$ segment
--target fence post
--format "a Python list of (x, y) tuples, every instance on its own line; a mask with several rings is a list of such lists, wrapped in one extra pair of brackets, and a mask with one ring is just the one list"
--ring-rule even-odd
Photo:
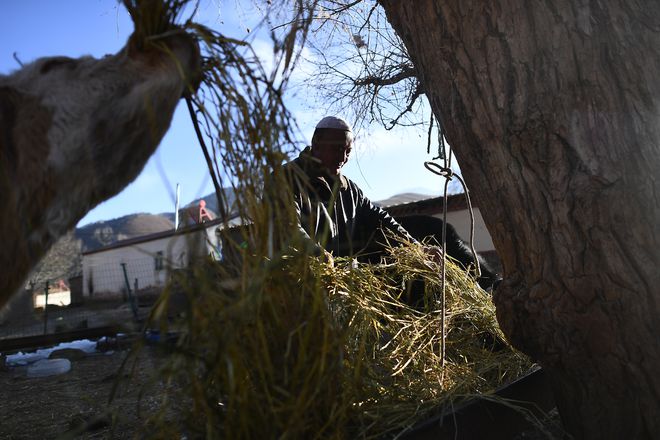
[(129, 301), (134, 317), (137, 322), (138, 318), (138, 313), (137, 306), (134, 295), (132, 293), (130, 285), (127, 274), (126, 263), (121, 263), (123, 271), (125, 283)]
[(45, 293), (44, 314), (44, 329), (42, 333), (47, 334), (48, 313), (48, 302), (49, 286), (49, 282), (50, 281), (46, 280), (45, 285)]

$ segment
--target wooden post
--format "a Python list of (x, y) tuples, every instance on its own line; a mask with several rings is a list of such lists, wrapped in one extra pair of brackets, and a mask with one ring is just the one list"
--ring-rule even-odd
[(46, 280), (45, 287), (45, 292), (44, 313), (44, 329), (42, 333), (47, 334), (48, 313), (48, 302), (49, 286), (49, 282), (50, 281)]
[[(137, 305), (134, 297), (131, 290), (130, 284), (128, 279), (126, 267), (126, 263), (121, 263), (122, 268), (124, 276), (125, 284), (129, 301), (134, 317), (137, 322), (138, 318), (138, 314)], [(136, 280), (136, 286), (137, 284), (137, 278)]]

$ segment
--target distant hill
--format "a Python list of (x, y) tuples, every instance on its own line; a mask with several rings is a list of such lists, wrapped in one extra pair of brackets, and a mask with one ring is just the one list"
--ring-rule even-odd
[(174, 228), (173, 215), (168, 213), (159, 215), (143, 213), (138, 214), (133, 214), (110, 220), (98, 222), (86, 225), (75, 230), (75, 237), (81, 241), (81, 251), (86, 251), (109, 245), (121, 240), (163, 231)]

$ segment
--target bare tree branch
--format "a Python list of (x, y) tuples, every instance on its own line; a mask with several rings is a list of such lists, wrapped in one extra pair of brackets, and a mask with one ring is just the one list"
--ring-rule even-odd
[(416, 78), (416, 72), (412, 66), (401, 66), (401, 70), (396, 74), (389, 77), (385, 77), (373, 75), (352, 80), (356, 86), (368, 86), (366, 85), (385, 86), (394, 85), (406, 79)]

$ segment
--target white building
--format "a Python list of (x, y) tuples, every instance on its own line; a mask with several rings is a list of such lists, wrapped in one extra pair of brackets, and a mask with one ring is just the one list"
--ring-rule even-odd
[(170, 230), (119, 241), (107, 246), (82, 253), (83, 285), (83, 296), (90, 299), (113, 298), (121, 297), (128, 284), (132, 290), (164, 286), (170, 270), (187, 267), (195, 257), (210, 255), (214, 258), (221, 258), (221, 245), (216, 231), (224, 227), (221, 220), (216, 219), (175, 230)]

